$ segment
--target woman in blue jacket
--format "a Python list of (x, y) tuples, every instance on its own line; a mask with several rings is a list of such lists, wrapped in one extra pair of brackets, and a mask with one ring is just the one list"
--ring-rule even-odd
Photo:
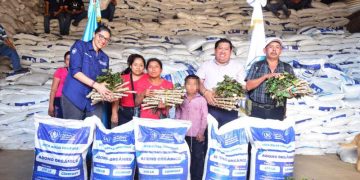
[(63, 90), (63, 97), (62, 101), (63, 115), (65, 119), (73, 119), (82, 120), (89, 116), (96, 115), (101, 119), (102, 113), (102, 102), (91, 106), (91, 100), (85, 96), (93, 89), (96, 89), (105, 99), (110, 100), (113, 93), (103, 84), (98, 83), (95, 81), (98, 76), (103, 74), (109, 67), (109, 58), (102, 50), (102, 48), (106, 47), (110, 41), (111, 33), (110, 29), (104, 26), (99, 26), (95, 31), (93, 39), (87, 42), (81, 41), (80, 40), (75, 42), (70, 51), (70, 59), (69, 72), (66, 79)]

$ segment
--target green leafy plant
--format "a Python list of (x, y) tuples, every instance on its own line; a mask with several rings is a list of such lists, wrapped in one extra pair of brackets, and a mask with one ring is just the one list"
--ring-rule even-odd
[(227, 98), (232, 97), (243, 97), (245, 93), (244, 89), (243, 89), (241, 84), (235, 80), (230, 77), (226, 75), (225, 74), (224, 79), (222, 82), (217, 83), (217, 86), (215, 90), (215, 93), (217, 97)]
[(96, 80), (96, 82), (101, 83), (105, 82), (107, 84), (107, 88), (112, 91), (116, 90), (115, 89), (118, 85), (123, 83), (121, 76), (122, 75), (118, 72), (116, 73), (112, 73), (112, 69), (106, 70), (107, 69), (103, 69), (102, 71), (106, 74), (97, 77)]
[(282, 105), (285, 103), (286, 99), (294, 97), (297, 98), (302, 97), (302, 96), (311, 94), (312, 92), (308, 85), (305, 81), (299, 79), (294, 75), (286, 72), (276, 77), (269, 78), (266, 82), (266, 92), (269, 93), (271, 98), (277, 101), (277, 105)]

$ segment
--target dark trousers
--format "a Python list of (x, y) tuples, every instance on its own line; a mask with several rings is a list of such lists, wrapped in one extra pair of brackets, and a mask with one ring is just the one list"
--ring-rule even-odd
[(17, 71), (21, 69), (20, 59), (18, 54), (16, 50), (4, 44), (0, 44), (0, 56), (5, 56), (10, 58), (13, 68), (14, 71)]
[(197, 141), (195, 137), (192, 137), (186, 136), (185, 139), (189, 146), (191, 157), (190, 169), (191, 179), (194, 180), (201, 180), (202, 178), (204, 166), (204, 155), (205, 153), (204, 148), (205, 142), (201, 142)]
[(284, 120), (285, 118), (286, 109), (284, 106), (272, 107), (266, 107), (266, 105), (260, 105), (256, 103), (252, 103), (252, 107), (250, 115), (251, 117), (255, 117), (265, 119), (271, 119)]
[(102, 103), (99, 103), (95, 105), (95, 110), (93, 111), (85, 111), (81, 110), (72, 103), (67, 97), (63, 95), (62, 98), (61, 104), (63, 113), (63, 118), (66, 119), (84, 120), (87, 116), (88, 117), (95, 115), (100, 119), (101, 119), (103, 114), (103, 110)]
[(101, 17), (107, 19), (111, 22), (113, 20), (114, 16), (115, 9), (115, 5), (111, 3), (109, 3), (108, 7), (104, 10), (101, 11)]
[(78, 24), (81, 20), (87, 17), (87, 12), (85, 11), (81, 12), (83, 13), (72, 15), (74, 14), (66, 13), (65, 16), (65, 23), (64, 21), (65, 33), (68, 34), (69, 34), (70, 27), (71, 23), (71, 20), (74, 19), (74, 23)]
[(58, 16), (54, 16), (52, 15), (48, 16), (44, 16), (44, 29), (45, 33), (50, 33), (50, 20), (53, 19), (58, 19), (59, 25), (59, 31), (61, 35), (65, 35), (66, 31), (65, 30), (64, 24), (65, 22), (65, 18), (64, 13), (60, 13)]
[(126, 123), (132, 120), (134, 115), (134, 107), (120, 107), (118, 111), (118, 125), (121, 125)]
[(55, 97), (54, 102), (54, 107), (55, 117), (58, 118), (63, 118), (63, 116), (61, 104), (61, 97)]
[(225, 124), (233, 120), (238, 118), (238, 112), (236, 111), (230, 111), (216, 107), (208, 105), (208, 113), (210, 114), (217, 120), (219, 124), (219, 128)]

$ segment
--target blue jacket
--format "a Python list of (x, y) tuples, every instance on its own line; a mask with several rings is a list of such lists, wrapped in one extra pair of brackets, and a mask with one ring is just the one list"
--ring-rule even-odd
[(100, 49), (97, 55), (92, 45), (92, 41), (86, 42), (78, 40), (74, 44), (70, 50), (70, 60), (69, 71), (63, 87), (63, 95), (67, 97), (73, 104), (81, 110), (87, 112), (95, 110), (95, 106), (91, 106), (91, 100), (85, 96), (93, 89), (78, 80), (74, 78), (74, 75), (79, 72), (81, 72), (91, 79), (95, 81), (98, 76), (104, 74), (103, 69), (109, 69), (109, 57)]

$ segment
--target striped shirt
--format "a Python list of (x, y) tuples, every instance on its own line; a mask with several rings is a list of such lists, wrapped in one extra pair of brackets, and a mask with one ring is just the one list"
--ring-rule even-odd
[(0, 45), (4, 43), (5, 39), (7, 38), (7, 34), (6, 34), (5, 30), (1, 24), (0, 25)]

